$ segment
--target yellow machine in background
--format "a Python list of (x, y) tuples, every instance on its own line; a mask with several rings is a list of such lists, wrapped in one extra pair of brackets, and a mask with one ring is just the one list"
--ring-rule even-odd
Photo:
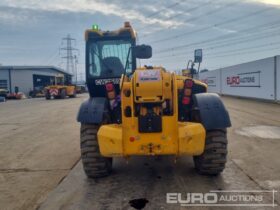
[(75, 85), (65, 84), (65, 80), (63, 75), (60, 75), (56, 76), (53, 82), (53, 85), (46, 86), (44, 89), (45, 95), (45, 97), (48, 101), (52, 97), (56, 99), (63, 99), (67, 97), (68, 96), (71, 98), (75, 98), (76, 96), (76, 87)]

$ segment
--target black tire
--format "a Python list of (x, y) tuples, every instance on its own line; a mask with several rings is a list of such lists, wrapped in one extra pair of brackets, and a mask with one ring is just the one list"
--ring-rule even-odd
[(66, 97), (66, 90), (65, 89), (61, 89), (60, 96), (61, 99), (65, 99)]
[(206, 132), (206, 143), (205, 148), (203, 154), (202, 154), (198, 156), (194, 156), (194, 164), (196, 169), (199, 174), (206, 175), (218, 175), (224, 170), (227, 158), (227, 141), (226, 130), (211, 130)]
[(73, 95), (68, 96), (71, 98), (76, 98), (76, 90), (74, 90)]
[(50, 100), (51, 98), (51, 97), (48, 91), (45, 93), (45, 98), (46, 100)]
[(112, 158), (103, 157), (100, 153), (99, 148), (97, 137), (97, 133), (100, 126), (99, 125), (87, 124), (82, 124), (81, 127), (81, 140), (80, 144), (81, 148), (81, 157), (83, 165), (84, 170), (88, 178), (99, 178), (107, 176), (111, 173), (112, 169)]

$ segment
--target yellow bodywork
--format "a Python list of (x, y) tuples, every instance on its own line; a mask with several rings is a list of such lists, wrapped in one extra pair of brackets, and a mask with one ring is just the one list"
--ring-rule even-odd
[[(98, 141), (101, 154), (108, 157), (121, 156), (144, 155), (199, 155), (203, 153), (205, 145), (205, 130), (201, 123), (187, 122), (178, 122), (178, 90), (183, 88), (183, 78), (171, 73), (167, 72), (163, 69), (159, 67), (152, 70), (139, 69), (135, 71), (132, 78), (123, 77), (121, 93), (122, 113), (122, 124), (116, 124), (102, 125), (98, 132)], [(140, 116), (147, 114), (147, 109), (141, 104), (150, 103), (161, 104), (152, 110), (157, 114), (162, 113), (162, 107), (166, 107), (168, 102), (172, 110), (172, 114), (166, 115), (161, 115), (162, 124), (162, 128), (161, 132), (139, 132), (138, 125), (139, 121), (135, 110), (137, 105), (142, 107), (138, 111)], [(131, 108), (131, 116), (126, 116), (125, 111), (126, 106)]]
[[(125, 129), (130, 129), (130, 131), (123, 129), (122, 125), (114, 124), (101, 126), (98, 132), (98, 138), (100, 151), (103, 156), (111, 157), (120, 156), (143, 155), (199, 155), (203, 153), (205, 144), (205, 130), (201, 124), (197, 123), (182, 123), (180, 122), (173, 125), (168, 123), (171, 119), (163, 119), (163, 128), (164, 132), (160, 133), (149, 133), (141, 134), (137, 132), (137, 128), (134, 124)], [(135, 137), (135, 141), (131, 143), (129, 137), (130, 135)]]
[(75, 86), (73, 85), (53, 85), (45, 87), (45, 90), (55, 89), (59, 90), (64, 89), (66, 90), (66, 95), (69, 96), (74, 95), (75, 93)]
[(57, 92), (58, 94), (54, 96), (61, 96), (59, 95), (60, 91), (59, 90), (65, 89), (66, 93), (66, 96), (72, 96), (76, 94), (76, 86), (74, 85), (65, 85), (64, 82), (64, 77), (63, 75), (60, 75), (56, 76), (54, 80), (54, 84), (52, 85), (47, 86), (43, 89), (45, 89), (45, 91), (53, 90), (57, 90), (56, 94)]

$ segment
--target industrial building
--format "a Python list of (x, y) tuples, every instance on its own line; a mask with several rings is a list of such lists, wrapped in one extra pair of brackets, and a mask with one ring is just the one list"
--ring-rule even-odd
[(71, 82), (72, 75), (66, 72), (62, 69), (57, 67), (51, 66), (0, 66), (0, 89), (6, 89), (11, 92), (22, 92), (27, 95), (28, 95), (30, 91), (37, 89), (41, 89), (46, 86), (51, 84), (55, 81), (55, 77), (59, 77), (64, 76), (66, 82)]

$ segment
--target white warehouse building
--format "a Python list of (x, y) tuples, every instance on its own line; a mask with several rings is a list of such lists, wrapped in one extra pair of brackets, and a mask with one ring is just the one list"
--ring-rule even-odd
[(52, 66), (0, 66), (0, 89), (5, 89), (11, 92), (15, 92), (17, 88), (19, 92), (23, 92), (26, 96), (31, 91), (35, 89), (40, 89), (46, 86), (51, 84), (55, 81), (55, 77), (59, 77), (64, 76), (66, 82), (71, 82), (72, 75), (66, 72), (60, 68)]

